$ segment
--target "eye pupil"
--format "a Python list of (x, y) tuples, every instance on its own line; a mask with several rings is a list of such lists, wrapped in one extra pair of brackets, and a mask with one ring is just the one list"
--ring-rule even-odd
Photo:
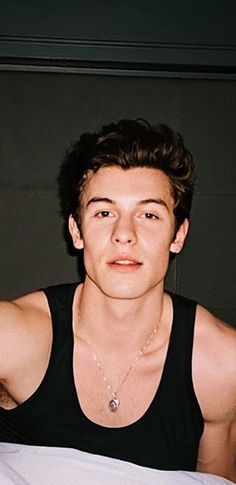
[(99, 217), (104, 218), (109, 217), (110, 212), (108, 211), (100, 211), (98, 214)]

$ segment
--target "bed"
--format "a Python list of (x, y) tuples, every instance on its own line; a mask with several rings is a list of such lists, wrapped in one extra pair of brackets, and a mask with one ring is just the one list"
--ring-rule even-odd
[(212, 475), (194, 472), (174, 471), (163, 471), (146, 468), (130, 463), (110, 458), (87, 453), (73, 449), (22, 445), (4, 443), (0, 443), (0, 485), (118, 485), (201, 485), (228, 485), (234, 483), (223, 478)]

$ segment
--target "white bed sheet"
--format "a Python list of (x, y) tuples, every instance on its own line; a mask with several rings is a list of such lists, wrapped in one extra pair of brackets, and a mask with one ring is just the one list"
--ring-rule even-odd
[(0, 484), (3, 485), (155, 485), (228, 485), (234, 483), (225, 479), (212, 475), (193, 472), (175, 471), (161, 471), (143, 467), (123, 461), (66, 448), (44, 447), (30, 446), (4, 443), (0, 443)]

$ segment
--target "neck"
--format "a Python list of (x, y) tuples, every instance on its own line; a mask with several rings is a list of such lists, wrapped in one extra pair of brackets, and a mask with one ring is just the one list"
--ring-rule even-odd
[(151, 332), (155, 326), (164, 321), (164, 298), (163, 285), (156, 287), (140, 298), (124, 300), (110, 298), (104, 295), (94, 284), (87, 280), (80, 289), (74, 308), (74, 332), (82, 338), (87, 339), (101, 349), (111, 348), (126, 352), (129, 347), (133, 349), (139, 349), (147, 337)]

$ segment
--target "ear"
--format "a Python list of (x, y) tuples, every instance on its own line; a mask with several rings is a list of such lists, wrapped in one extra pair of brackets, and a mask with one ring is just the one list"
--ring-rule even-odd
[(74, 247), (77, 249), (83, 249), (84, 245), (83, 244), (83, 240), (81, 235), (81, 231), (80, 231), (76, 222), (73, 216), (71, 215), (70, 214), (68, 223), (69, 231), (70, 233), (73, 241)]
[(189, 221), (186, 217), (185, 219), (179, 228), (175, 236), (175, 238), (171, 244), (170, 249), (171, 252), (176, 254), (180, 252), (181, 251), (183, 246), (188, 232), (189, 226)]

